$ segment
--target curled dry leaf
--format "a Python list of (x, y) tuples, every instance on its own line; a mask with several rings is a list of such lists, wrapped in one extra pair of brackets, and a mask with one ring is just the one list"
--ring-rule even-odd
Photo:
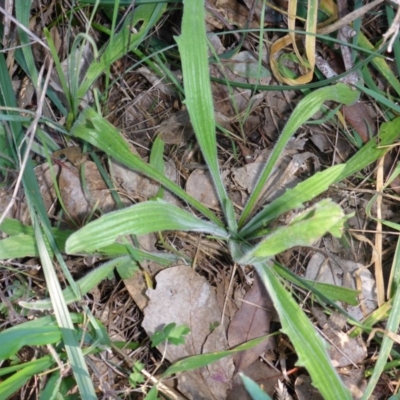
[[(221, 313), (214, 290), (209, 284), (205, 278), (200, 276), (188, 266), (176, 266), (162, 271), (156, 275), (156, 289), (146, 291), (150, 301), (144, 311), (143, 327), (149, 335), (162, 328), (168, 324), (174, 322), (178, 325), (187, 325), (191, 330), (190, 334), (186, 336), (185, 343), (177, 346), (169, 344), (157, 346), (167, 359), (171, 362), (193, 355), (200, 354), (209, 349), (213, 351), (226, 350), (226, 340), (223, 328), (212, 334), (210, 329), (221, 321)], [(233, 364), (231, 358), (224, 358), (224, 362), (216, 366), (198, 369), (184, 373), (178, 377), (178, 386), (185, 395), (192, 399), (225, 399), (233, 372)]]

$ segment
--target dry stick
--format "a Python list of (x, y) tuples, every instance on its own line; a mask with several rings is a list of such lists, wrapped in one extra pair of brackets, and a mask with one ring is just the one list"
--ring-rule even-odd
[(373, 8), (384, 2), (386, 0), (376, 0), (348, 14), (334, 23), (330, 25), (320, 29), (316, 32), (319, 34), (328, 34), (333, 32), (339, 29), (344, 26), (349, 24), (358, 18), (365, 14)]
[[(19, 189), (21, 185), (23, 174), (30, 155), (30, 151), (33, 143), (36, 131), (37, 126), (42, 114), (45, 97), (47, 89), (51, 75), (53, 62), (50, 60), (47, 73), (43, 88), (41, 88), (41, 83), (46, 63), (46, 59), (39, 73), (37, 85), (37, 89), (38, 105), (35, 117), (32, 122), (27, 131), (25, 138), (28, 137), (29, 135), (29, 142), (28, 142), (20, 168), (20, 172), (18, 176), (14, 191), (10, 202), (4, 211), (0, 218), (0, 226), (15, 203)], [(22, 144), (25, 141), (25, 139), (20, 143)]]

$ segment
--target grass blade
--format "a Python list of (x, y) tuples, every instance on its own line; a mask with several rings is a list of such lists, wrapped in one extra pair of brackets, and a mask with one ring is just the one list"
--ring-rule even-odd
[(40, 373), (51, 368), (54, 364), (54, 360), (50, 356), (46, 356), (33, 362), (19, 370), (19, 371), (4, 381), (0, 383), (0, 399), (6, 399), (13, 395), (35, 375)]
[(97, 399), (92, 381), (89, 374), (83, 354), (78, 341), (69, 311), (62, 295), (62, 291), (46, 246), (44, 240), (42, 233), (35, 215), (31, 211), (31, 215), (34, 219), (34, 229), (41, 261), (46, 280), (47, 285), (57, 321), (61, 330), (66, 352), (72, 367), (73, 374), (79, 388), (80, 394), (83, 399)]
[[(89, 292), (92, 289), (99, 284), (111, 274), (116, 267), (125, 263), (129, 260), (129, 257), (120, 257), (103, 264), (92, 271), (76, 282), (80, 290), (80, 296), (76, 296), (73, 290), (69, 287), (65, 288), (62, 292), (64, 300), (67, 305), (77, 301), (81, 300), (82, 296)], [(20, 301), (19, 305), (27, 309), (42, 310), (48, 310), (53, 309), (53, 305), (51, 299), (45, 299), (31, 302)]]
[[(112, 64), (128, 52), (136, 48), (142, 42), (149, 31), (157, 22), (164, 13), (167, 3), (163, 2), (153, 2), (155, 3), (142, 5), (134, 9), (132, 19), (129, 15), (125, 18), (124, 23), (120, 30), (114, 37), (112, 46), (106, 45), (99, 60), (94, 60), (87, 71), (84, 79), (78, 91), (78, 98), (83, 98), (96, 80), (102, 73), (109, 69)], [(133, 34), (131, 32), (131, 27), (140, 24), (140, 28), (138, 32)]]

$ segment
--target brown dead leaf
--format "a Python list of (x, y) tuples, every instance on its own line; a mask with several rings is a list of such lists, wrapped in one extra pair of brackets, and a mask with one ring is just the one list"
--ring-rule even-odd
[(167, 119), (162, 122), (156, 132), (160, 137), (166, 144), (180, 144), (189, 141), (194, 134), (194, 131), (190, 119), (188, 112), (184, 110), (177, 112), (173, 114)]
[(358, 102), (349, 106), (342, 106), (342, 112), (346, 121), (355, 129), (360, 136), (363, 142), (365, 143), (371, 139), (371, 137), (376, 135), (376, 124), (371, 117), (369, 108), (363, 103)]
[[(254, 281), (252, 286), (243, 299), (241, 307), (234, 316), (229, 326), (228, 333), (228, 341), (231, 348), (255, 338), (260, 337), (269, 333), (271, 319), (274, 309), (272, 302), (261, 280), (255, 275)], [(238, 353), (234, 357), (235, 367), (235, 371), (238, 372), (243, 370), (250, 365), (263, 353), (267, 350), (273, 351), (275, 344), (274, 339), (269, 339), (261, 343), (251, 349)]]
[(71, 219), (81, 221), (96, 207), (104, 212), (109, 212), (115, 208), (115, 204), (110, 192), (99, 172), (94, 162), (88, 161), (83, 166), (86, 184), (88, 190), (85, 192), (81, 183), (79, 170), (67, 161), (61, 169), (59, 177), (59, 187), (62, 200)]
[[(50, 215), (54, 215), (54, 206), (57, 200), (53, 177), (57, 180), (62, 200), (69, 217), (75, 222), (84, 220), (88, 214), (92, 212), (94, 208), (99, 209), (104, 212), (108, 212), (114, 209), (115, 204), (110, 192), (99, 172), (95, 163), (87, 160), (82, 166), (86, 184), (86, 192), (83, 188), (80, 177), (80, 171), (69, 162), (65, 162), (60, 165), (55, 164), (51, 167), (46, 163), (35, 168), (35, 173), (38, 178), (41, 193), (47, 210), (49, 210)], [(52, 167), (53, 173), (51, 171)]]
[[(156, 196), (160, 188), (159, 184), (125, 166), (124, 165), (113, 160), (111, 163), (111, 173), (115, 186), (121, 188), (127, 197), (137, 199), (147, 199), (151, 197)], [(164, 175), (176, 183), (178, 179), (178, 175), (175, 164), (172, 160), (168, 160), (164, 166)], [(137, 154), (136, 150), (134, 154)]]
[(191, 174), (188, 179), (186, 183), (186, 192), (193, 197), (199, 201), (203, 204), (209, 207), (214, 209), (219, 206), (219, 201), (209, 172), (201, 169), (195, 169)]
[(323, 335), (328, 341), (330, 345), (328, 349), (328, 353), (333, 364), (336, 367), (354, 366), (364, 361), (367, 356), (367, 349), (361, 337), (353, 338), (349, 337), (349, 335), (343, 331), (346, 321), (346, 317), (338, 313), (334, 313), (326, 320), (324, 314), (321, 320), (316, 309), (313, 309), (313, 315), (316, 316), (319, 323), (322, 328)]
[[(211, 332), (211, 326), (219, 323), (221, 319), (221, 314), (214, 289), (209, 284), (205, 278), (200, 276), (192, 268), (185, 266), (176, 266), (162, 271), (156, 275), (156, 286), (154, 290), (149, 289), (146, 293), (150, 300), (144, 311), (145, 316), (142, 325), (150, 336), (157, 330), (170, 323), (174, 322), (178, 325), (186, 324), (191, 330), (190, 334), (186, 337), (185, 343), (177, 346), (169, 344), (158, 347), (170, 362), (189, 356), (203, 353), (207, 349), (213, 349), (213, 351), (225, 350), (224, 329), (219, 330), (216, 339)], [(233, 373), (233, 363), (229, 358), (225, 358), (223, 365), (208, 368), (202, 368), (179, 375), (178, 380), (178, 386), (190, 399), (225, 399), (227, 390)]]
[[(207, 9), (206, 22), (218, 29), (222, 29), (228, 24), (235, 25), (241, 27), (248, 26), (248, 10), (237, 0), (209, 0), (207, 5)], [(256, 20), (251, 25), (251, 27), (256, 28)], [(223, 23), (224, 20), (226, 24)]]
[(339, 374), (343, 381), (345, 385), (350, 391), (352, 395), (354, 400), (358, 400), (363, 398), (367, 384), (367, 380), (365, 378), (365, 371), (364, 367), (360, 367), (360, 368), (348, 370), (339, 370)]
[(50, 217), (54, 216), (55, 208), (54, 210), (54, 205), (57, 200), (56, 192), (54, 187), (54, 183), (52, 175), (51, 168), (53, 169), (53, 173), (55, 177), (59, 177), (60, 167), (57, 163), (51, 166), (47, 163), (36, 166), (34, 170), (39, 184), (39, 189), (43, 199), (44, 205)]
[(350, 315), (357, 320), (360, 320), (377, 308), (375, 285), (375, 281), (370, 271), (364, 265), (347, 260), (342, 259), (331, 254), (329, 259), (317, 251), (311, 258), (307, 266), (305, 278), (311, 280), (323, 283), (327, 283), (359, 290), (362, 290), (362, 300), (358, 306), (347, 306), (347, 310)]

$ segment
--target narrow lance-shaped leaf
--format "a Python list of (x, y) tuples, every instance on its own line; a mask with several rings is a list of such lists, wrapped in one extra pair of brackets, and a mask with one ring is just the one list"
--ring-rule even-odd
[(189, 231), (202, 232), (227, 238), (228, 234), (225, 230), (210, 222), (202, 220), (182, 209), (172, 205), (164, 201), (159, 200), (140, 203), (125, 209), (109, 213), (95, 221), (91, 222), (69, 237), (66, 243), (66, 253), (88, 252), (92, 252), (97, 249), (113, 243), (118, 236), (131, 234), (142, 235), (153, 232), (168, 230)]
[(155, 180), (160, 183), (166, 188), (200, 211), (203, 215), (222, 227), (222, 223), (209, 209), (189, 195), (180, 187), (166, 177), (153, 167), (142, 160), (136, 155), (132, 153), (128, 145), (116, 128), (103, 118), (94, 110), (88, 106), (80, 115), (71, 130), (71, 134), (88, 142), (103, 151), (116, 160), (132, 169), (141, 173), (150, 178)]
[(183, 79), (185, 87), (185, 102), (196, 137), (207, 164), (230, 229), (236, 233), (236, 220), (233, 208), (232, 201), (228, 198), (219, 169), (217, 153), (216, 128), (208, 62), (206, 29), (205, 20), (205, 6), (204, 1), (184, 0), (184, 10), (182, 24), (182, 35), (176, 38), (181, 58)]
[(247, 238), (261, 228), (265, 228), (267, 224), (283, 213), (303, 206), (304, 203), (312, 199), (328, 189), (331, 184), (337, 181), (338, 175), (339, 177), (345, 168), (345, 164), (341, 164), (329, 168), (322, 172), (318, 172), (311, 177), (292, 188), (287, 189), (284, 194), (267, 205), (240, 230), (240, 235)]
[(318, 334), (309, 320), (302, 310), (276, 276), (273, 270), (263, 263), (255, 266), (273, 302), (280, 319), (282, 326), (282, 331), (288, 335), (295, 348), (298, 359), (296, 365), (305, 367), (309, 373), (312, 379), (312, 383), (320, 392), (325, 400), (349, 400), (352, 398), (349, 391), (343, 384), (339, 376), (333, 366), (326, 350), (326, 344)]
[(382, 124), (379, 131), (379, 145), (375, 137), (366, 144), (352, 157), (344, 164), (331, 167), (324, 171), (316, 174), (299, 184), (294, 189), (289, 189), (281, 196), (266, 206), (250, 221), (243, 228), (240, 232), (240, 235), (247, 238), (259, 229), (264, 227), (271, 221), (286, 211), (302, 206), (304, 202), (311, 200), (326, 190), (332, 183), (339, 182), (351, 175), (361, 170), (384, 155), (389, 150), (389, 146), (398, 136), (400, 129), (400, 116), (391, 121)]
[(291, 115), (274, 148), (265, 166), (262, 171), (255, 187), (244, 209), (241, 217), (239, 221), (239, 228), (243, 225), (254, 210), (258, 202), (264, 186), (274, 167), (281, 153), (291, 137), (299, 127), (317, 112), (325, 101), (334, 101), (348, 105), (354, 103), (360, 94), (356, 91), (352, 90), (349, 86), (340, 83), (333, 86), (319, 89), (311, 93), (301, 100)]
[(242, 264), (250, 264), (264, 260), (282, 252), (287, 249), (296, 246), (303, 246), (310, 245), (316, 240), (328, 232), (337, 237), (341, 236), (341, 230), (346, 218), (341, 207), (333, 202), (329, 199), (324, 199), (311, 208), (304, 211), (292, 220), (288, 225), (278, 228), (273, 231), (261, 242), (237, 261)]

